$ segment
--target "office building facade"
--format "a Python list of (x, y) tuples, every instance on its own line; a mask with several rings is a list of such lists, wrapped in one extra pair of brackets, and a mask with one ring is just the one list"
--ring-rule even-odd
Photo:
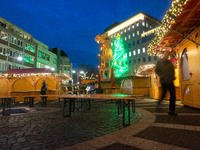
[(0, 18), (0, 73), (6, 71), (10, 69), (31, 68), (33, 68), (37, 65), (35, 60), (36, 56), (36, 45), (32, 42), (33, 38), (33, 36), (20, 28), (1, 17)]
[(154, 38), (154, 32), (156, 29), (161, 23), (159, 20), (153, 17), (142, 12), (139, 12), (139, 13), (122, 22), (122, 23), (117, 22), (107, 28), (106, 28), (104, 33), (100, 35), (97, 35), (95, 39), (99, 44), (99, 71), (101, 75), (101, 78), (105, 80), (109, 79), (111, 75), (111, 66), (113, 61), (115, 48), (116, 44), (116, 39), (119, 38), (124, 50), (124, 57), (126, 57), (126, 65), (128, 66), (127, 71), (122, 75), (125, 76), (134, 76), (139, 67), (148, 64), (155, 64), (157, 61), (157, 57), (152, 57), (147, 54), (147, 47), (152, 39)]

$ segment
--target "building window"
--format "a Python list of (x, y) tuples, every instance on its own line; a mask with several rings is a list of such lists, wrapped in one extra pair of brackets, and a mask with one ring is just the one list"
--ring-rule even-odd
[(11, 36), (11, 43), (16, 45), (17, 43), (17, 39), (15, 37)]
[(139, 31), (137, 31), (137, 35), (139, 35)]
[(154, 56), (154, 60), (157, 60), (157, 56)]
[(2, 31), (1, 30), (0, 38), (6, 41), (8, 40), (8, 34)]
[(25, 62), (29, 62), (29, 56), (24, 55), (24, 60)]
[(148, 61), (151, 61), (151, 56), (148, 56)]
[(140, 49), (138, 49), (138, 54), (140, 54)]
[(137, 44), (139, 44), (139, 40), (137, 40)]
[(142, 25), (143, 26), (145, 26), (145, 22), (143, 20)]
[(131, 35), (128, 35), (129, 40), (131, 37)]
[(11, 54), (13, 54), (11, 50), (10, 53), (10, 57), (14, 56)]
[(9, 70), (12, 69), (12, 65), (9, 64)]
[(138, 23), (137, 21), (136, 26), (139, 26), (139, 22)]
[(29, 51), (30, 51), (30, 45), (26, 43), (25, 45), (25, 49)]
[(127, 37), (124, 38), (126, 42), (127, 38)]
[(111, 46), (113, 46), (113, 42), (111, 42)]
[(133, 38), (135, 35), (135, 33), (132, 33)]
[(34, 57), (31, 57), (30, 55), (30, 63), (33, 64), (34, 64)]
[(126, 28), (124, 28), (124, 32), (126, 32)]
[(131, 57), (131, 52), (129, 52), (129, 57)]
[(138, 63), (140, 63), (140, 59), (138, 59)]
[(121, 38), (121, 42), (123, 42), (123, 38)]
[(148, 23), (146, 23), (146, 27), (148, 27)]
[(143, 53), (145, 53), (145, 48), (143, 48)]
[(30, 51), (33, 52), (35, 52), (34, 47), (35, 46), (31, 46), (31, 47)]
[(133, 46), (135, 46), (135, 41), (133, 41)]
[(145, 62), (146, 61), (144, 56), (143, 58), (143, 62)]
[(130, 48), (131, 47), (131, 43), (128, 43), (128, 47)]
[(130, 26), (128, 26), (128, 30), (130, 30)]
[(22, 41), (18, 39), (18, 46), (22, 47)]
[(121, 30), (121, 34), (123, 34), (123, 30)]
[(57, 63), (57, 59), (55, 58), (54, 57), (53, 63), (56, 64)]
[(143, 29), (143, 33), (145, 33), (145, 31)]
[(136, 51), (134, 49), (133, 54), (134, 55), (136, 55)]
[(134, 24), (132, 24), (132, 30), (134, 28)]
[(38, 57), (40, 57), (41, 59), (42, 55), (42, 54), (39, 50), (38, 54), (39, 52)]

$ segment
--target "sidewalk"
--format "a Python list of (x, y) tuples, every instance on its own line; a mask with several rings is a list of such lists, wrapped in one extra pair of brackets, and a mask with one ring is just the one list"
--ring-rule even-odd
[(31, 149), (40, 149), (77, 150), (91, 150), (95, 149), (106, 150), (127, 150), (131, 149), (135, 150), (140, 149), (159, 149), (163, 150), (200, 149), (200, 109), (185, 107), (179, 104), (176, 105), (176, 111), (179, 116), (171, 116), (167, 114), (168, 110), (168, 102), (163, 102), (161, 107), (157, 108), (156, 101), (152, 99), (146, 99), (136, 101), (136, 113), (132, 114), (130, 126), (123, 128), (122, 125), (122, 118), (116, 115), (116, 104), (109, 102), (91, 102), (91, 110), (89, 111), (83, 110), (74, 112), (71, 117), (65, 118), (62, 117), (62, 102), (54, 101), (48, 103), (46, 108), (41, 108), (39, 103), (34, 105), (33, 109), (38, 108), (37, 111), (31, 111), (31, 113), (7, 116), (0, 116), (0, 149), (13, 149), (15, 150), (20, 149), (24, 150)]

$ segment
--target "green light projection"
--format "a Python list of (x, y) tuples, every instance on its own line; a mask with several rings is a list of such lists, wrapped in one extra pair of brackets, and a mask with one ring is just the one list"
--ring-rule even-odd
[(115, 77), (118, 77), (123, 76), (121, 75), (128, 71), (128, 65), (126, 64), (127, 62), (127, 55), (126, 57), (124, 50), (122, 42), (121, 44), (121, 39), (119, 34), (117, 37), (116, 35), (116, 40), (114, 46), (114, 56), (113, 54), (114, 60), (113, 58), (113, 63), (115, 70)]

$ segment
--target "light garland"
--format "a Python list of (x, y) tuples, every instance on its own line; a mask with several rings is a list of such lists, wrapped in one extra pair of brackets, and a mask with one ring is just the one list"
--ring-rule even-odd
[(28, 77), (43, 76), (52, 76), (61, 77), (68, 78), (68, 80), (72, 80), (72, 79), (68, 74), (64, 74), (52, 73), (25, 73), (21, 74), (0, 74), (1, 79), (3, 77)]
[(148, 64), (146, 65), (140, 66), (138, 70), (135, 75), (139, 77), (144, 77), (145, 75), (145, 77), (150, 75), (146, 74), (146, 75), (141, 74), (148, 70), (152, 70), (155, 66), (155, 64)]
[(166, 12), (166, 14), (163, 19), (161, 25), (155, 32), (155, 37), (148, 46), (147, 53), (151, 56), (157, 56), (161, 58), (162, 56), (162, 52), (165, 50), (156, 51), (156, 50), (161, 42), (162, 42), (163, 37), (164, 37), (171, 27), (172, 25), (176, 23), (175, 21), (176, 17), (180, 15), (187, 1), (188, 0), (173, 0), (171, 8)]

